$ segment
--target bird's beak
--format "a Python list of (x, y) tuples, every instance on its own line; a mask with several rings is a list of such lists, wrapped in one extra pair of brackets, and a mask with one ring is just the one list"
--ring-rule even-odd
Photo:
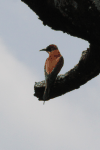
[(42, 50), (38, 50), (41, 51), (46, 51), (46, 49), (40, 49)]

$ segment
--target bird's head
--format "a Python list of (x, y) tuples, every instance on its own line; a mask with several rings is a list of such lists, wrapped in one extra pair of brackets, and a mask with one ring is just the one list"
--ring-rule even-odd
[(53, 50), (58, 50), (58, 47), (56, 45), (52, 44), (48, 46), (44, 49), (39, 50), (41, 51), (45, 51), (49, 53), (50, 52), (55, 51)]

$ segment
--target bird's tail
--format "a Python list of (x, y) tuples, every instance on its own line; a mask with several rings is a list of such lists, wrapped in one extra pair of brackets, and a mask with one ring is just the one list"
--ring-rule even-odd
[(45, 88), (44, 95), (43, 94), (43, 99), (44, 101), (48, 100), (50, 92), (50, 88), (46, 87), (48, 88)]
[(48, 78), (46, 80), (45, 92), (44, 90), (43, 100), (45, 101), (49, 100), (51, 92), (52, 92), (52, 88), (54, 84), (55, 78), (50, 78), (52, 79)]

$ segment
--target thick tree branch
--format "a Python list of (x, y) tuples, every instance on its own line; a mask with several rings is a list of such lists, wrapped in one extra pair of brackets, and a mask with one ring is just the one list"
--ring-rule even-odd
[(38, 15), (40, 20), (42, 20), (44, 25), (47, 25), (56, 30), (60, 30), (67, 33), (68, 34), (81, 38), (88, 41), (90, 43), (98, 44), (100, 40), (100, 1), (96, 0), (75, 0), (21, 0), (24, 2)]
[[(42, 20), (44, 25), (47, 25), (53, 29), (58, 30), (65, 32), (70, 35), (78, 37), (88, 41), (90, 43), (90, 48), (89, 48), (85, 51), (82, 52), (82, 56), (78, 64), (72, 69), (63, 75), (58, 76), (55, 83), (53, 88), (49, 99), (56, 97), (73, 90), (78, 88), (85, 83), (96, 76), (100, 73), (100, 1), (96, 0), (67, 0), (21, 0), (24, 2), (38, 15), (40, 20)], [(34, 95), (40, 99), (38, 100), (43, 100), (43, 96), (45, 85), (45, 81), (41, 81), (43, 82), (36, 82), (34, 87), (35, 93)]]
[[(100, 72), (100, 47), (95, 45), (92, 45), (91, 43), (90, 48), (89, 48), (85, 51), (82, 52), (82, 55), (80, 60), (78, 64), (72, 69), (63, 75), (58, 76), (55, 83), (51, 93), (49, 99), (56, 97), (71, 91), (77, 89), (82, 85), (86, 83), (86, 82), (90, 80), (94, 77), (98, 75)], [(43, 100), (43, 95), (45, 87), (45, 81), (41, 81), (43, 82), (36, 82), (34, 88), (35, 92), (34, 96), (38, 97), (40, 99), (38, 100)]]

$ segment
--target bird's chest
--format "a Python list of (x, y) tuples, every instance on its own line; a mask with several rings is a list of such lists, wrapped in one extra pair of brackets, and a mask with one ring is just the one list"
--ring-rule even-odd
[(58, 58), (52, 57), (54, 58), (49, 58), (46, 60), (45, 67), (47, 73), (50, 74), (56, 66), (59, 60), (59, 56)]

